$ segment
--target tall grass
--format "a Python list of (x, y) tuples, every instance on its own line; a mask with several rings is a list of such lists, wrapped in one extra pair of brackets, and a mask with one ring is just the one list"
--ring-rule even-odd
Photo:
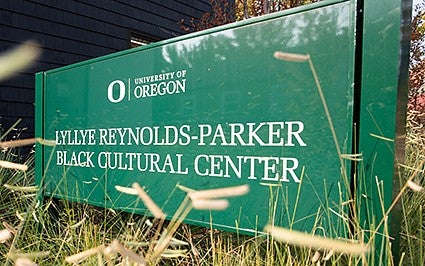
[[(264, 229), (268, 235), (245, 236), (217, 231), (212, 228), (202, 228), (186, 225), (181, 223), (192, 208), (209, 209), (226, 208), (227, 204), (223, 197), (248, 193), (246, 187), (208, 191), (187, 191), (188, 195), (183, 201), (170, 222), (165, 220), (161, 211), (137, 183), (130, 188), (118, 188), (116, 189), (139, 197), (153, 213), (158, 213), (153, 218), (49, 198), (40, 203), (37, 197), (38, 188), (34, 187), (34, 170), (33, 155), (25, 163), (29, 170), (0, 167), (0, 263), (8, 265), (67, 265), (72, 264), (95, 265), (276, 265), (368, 265), (381, 260), (378, 256), (387, 257), (386, 265), (393, 265), (386, 219), (376, 222), (375, 226), (384, 228), (382, 248), (379, 252), (368, 252), (374, 244), (374, 238), (365, 239), (366, 229), (348, 219), (348, 211), (360, 209), (342, 192), (346, 189), (344, 181), (340, 185), (340, 203), (335, 206), (330, 206), (328, 198), (324, 200), (317, 213), (315, 226), (311, 232), (302, 233), (276, 227), (272, 223)], [(417, 265), (422, 263), (424, 258), (423, 215), (423, 193), (405, 189), (402, 195), (404, 218), (403, 237), (403, 262)], [(414, 184), (421, 184), (423, 180), (417, 175), (417, 168), (423, 165), (423, 147), (419, 140), (408, 142), (411, 147), (407, 169), (411, 168), (410, 176), (415, 174)], [(6, 144), (2, 142), (4, 148), (0, 154), (0, 161), (16, 162), (16, 148), (7, 148), (17, 146), (16, 142)], [(274, 196), (280, 188), (281, 197), (285, 199), (285, 193), (281, 187), (271, 188), (270, 209), (270, 217), (274, 218), (276, 205)], [(349, 232), (341, 239), (331, 239), (320, 236), (320, 231), (330, 232), (331, 235), (337, 235), (341, 232)], [(334, 215), (338, 217), (335, 223), (322, 224), (322, 220), (331, 222)]]
[(425, 204), (425, 195), (422, 187), (425, 182), (424, 176), (425, 146), (425, 110), (408, 110), (406, 145), (406, 168), (407, 176), (411, 175), (419, 168), (419, 172), (412, 182), (419, 186), (410, 188), (412, 189), (403, 195), (402, 200), (403, 223), (402, 221), (402, 251), (406, 254), (405, 258), (406, 264), (413, 265), (423, 265), (425, 262), (425, 214), (424, 210)]
[[(214, 229), (191, 226), (181, 223), (192, 208), (226, 208), (227, 204), (223, 197), (248, 193), (247, 188), (227, 189), (208, 191), (195, 191), (180, 187), (189, 193), (171, 221), (165, 221), (161, 210), (152, 211), (157, 206), (149, 207), (152, 213), (158, 212), (155, 219), (148, 217), (59, 200), (48, 198), (41, 203), (36, 200), (38, 188), (34, 187), (34, 170), (33, 155), (26, 162), (27, 170), (0, 167), (0, 263), (20, 265), (67, 265), (72, 264), (95, 265), (131, 265), (135, 264), (172, 265), (368, 265), (386, 258), (385, 262), (388, 266), (394, 264), (390, 246), (392, 239), (388, 232), (388, 219), (377, 221), (366, 230), (355, 221), (348, 219), (350, 210), (358, 210), (357, 201), (351, 199), (342, 192), (346, 189), (343, 181), (339, 186), (341, 198), (338, 205), (330, 206), (326, 198), (320, 208), (327, 209), (323, 213), (318, 210), (314, 229), (307, 234), (276, 227), (272, 224), (263, 229), (270, 233), (266, 235), (246, 236), (223, 232)], [(406, 175), (402, 181), (404, 185), (401, 194), (403, 217), (401, 255), (401, 264), (418, 265), (423, 264), (425, 256), (424, 245), (424, 215), (423, 172), (425, 144), (422, 124), (417, 120), (421, 113), (409, 110), (407, 145)], [(3, 148), (0, 154), (0, 161), (17, 162), (16, 147), (19, 143), (0, 142)], [(140, 197), (147, 206), (155, 204), (137, 183), (129, 188), (116, 188), (118, 191)], [(322, 219), (332, 221), (332, 216), (337, 217), (336, 222), (328, 224), (326, 229), (338, 236), (340, 232), (347, 232), (344, 238), (331, 240), (322, 236), (316, 236), (323, 228)], [(270, 187), (270, 217), (274, 218), (277, 196), (285, 199), (285, 193), (280, 186)], [(366, 238), (365, 235), (374, 235), (376, 227), (382, 227), (383, 241), (378, 251), (369, 249), (374, 246), (374, 237)], [(30, 144), (35, 141), (19, 142), (22, 144)], [(41, 144), (50, 144), (42, 140)]]
[[(160, 213), (156, 219), (85, 205), (50, 198), (39, 204), (36, 200), (33, 183), (32, 157), (29, 162), (29, 170), (25, 172), (18, 170), (2, 169), (1, 189), (2, 201), (1, 208), (3, 227), (11, 232), (12, 236), (4, 243), (0, 245), (0, 263), (20, 263), (24, 260), (45, 265), (62, 265), (80, 263), (87, 265), (128, 265), (149, 263), (163, 265), (173, 264), (180, 265), (309, 265), (314, 264), (365, 265), (369, 262), (365, 256), (368, 246), (362, 244), (362, 230), (359, 226), (352, 236), (347, 235), (347, 239), (331, 240), (314, 236), (315, 231), (305, 234), (296, 233), (271, 225), (265, 229), (271, 233), (265, 236), (244, 236), (186, 225), (181, 223), (189, 211), (196, 205), (196, 201), (212, 200), (213, 203), (223, 197), (231, 196), (235, 189), (227, 189), (198, 192), (190, 191), (171, 221), (165, 221)], [(348, 219), (339, 219), (335, 231), (347, 230), (351, 225)], [(140, 186), (135, 185), (125, 191), (134, 195), (140, 195)], [(8, 160), (12, 160), (13, 149), (2, 153)], [(347, 210), (342, 203), (337, 214), (344, 216)], [(319, 215), (316, 219), (316, 230), (321, 228)], [(247, 193), (246, 188), (240, 188), (240, 194)], [(271, 200), (271, 212), (275, 208)]]
[[(350, 212), (359, 217), (360, 201), (347, 195), (349, 183), (344, 170), (339, 188), (341, 194), (338, 204), (331, 206), (329, 200), (325, 198), (317, 213), (314, 227), (311, 232), (303, 233), (277, 227), (273, 223), (261, 229), (268, 233), (248, 236), (223, 232), (214, 229), (191, 226), (181, 223), (193, 208), (204, 209), (225, 209), (228, 204), (226, 197), (243, 195), (249, 191), (246, 186), (208, 191), (187, 191), (187, 195), (170, 221), (164, 220), (164, 215), (139, 184), (135, 184), (130, 188), (115, 188), (120, 192), (138, 196), (155, 216), (153, 218), (49, 198), (39, 202), (37, 195), (39, 188), (34, 186), (34, 157), (30, 156), (24, 163), (18, 155), (20, 145), (30, 145), (35, 142), (45, 145), (50, 143), (43, 140), (34, 139), (18, 142), (0, 142), (0, 176), (0, 263), (8, 265), (67, 265), (72, 264), (95, 265), (318, 265), (368, 265), (380, 261), (384, 256), (386, 265), (394, 265), (390, 246), (392, 239), (388, 232), (388, 217), (375, 222), (368, 228), (364, 228), (355, 220), (349, 219)], [(401, 194), (403, 218), (401, 254), (401, 264), (420, 265), (424, 263), (425, 255), (424, 209), (425, 197), (422, 189), (425, 146), (425, 139), (421, 112), (410, 110), (408, 122), (406, 176), (401, 180), (404, 185)], [(270, 188), (270, 221), (275, 217), (277, 195), (284, 199), (287, 195), (281, 187)], [(356, 155), (342, 154), (334, 136), (337, 152), (341, 160), (341, 168), (345, 170), (345, 163), (361, 159)], [(331, 239), (319, 231), (329, 232), (333, 236), (346, 232), (341, 239)], [(379, 250), (370, 250), (375, 244), (378, 232), (382, 240)], [(312, 63), (309, 56), (296, 58)], [(377, 192), (382, 195), (382, 189), (377, 181)], [(295, 213), (288, 217), (293, 225)], [(328, 122), (332, 128), (330, 116), (327, 111)], [(287, 54), (277, 54), (286, 60)], [(325, 179), (323, 189), (327, 189)], [(389, 208), (383, 213), (391, 213)]]

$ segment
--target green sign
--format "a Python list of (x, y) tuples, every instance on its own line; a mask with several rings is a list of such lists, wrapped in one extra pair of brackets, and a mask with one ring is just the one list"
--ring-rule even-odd
[(349, 212), (345, 200), (350, 197), (353, 128), (355, 101), (355, 48), (356, 4), (352, 1), (325, 1), (319, 3), (153, 44), (37, 74), (38, 137), (56, 140), (56, 147), (38, 147), (38, 182), (43, 186), (45, 195), (138, 213), (146, 213), (144, 203), (116, 188), (129, 187), (135, 182), (139, 183), (170, 219), (187, 193), (178, 187), (200, 190), (249, 184), (250, 191), (247, 195), (230, 200), (230, 206), (224, 211), (191, 211), (185, 222), (248, 233), (260, 230), (268, 223), (308, 231), (320, 224), (332, 237), (342, 233), (331, 229), (342, 220), (341, 210)]

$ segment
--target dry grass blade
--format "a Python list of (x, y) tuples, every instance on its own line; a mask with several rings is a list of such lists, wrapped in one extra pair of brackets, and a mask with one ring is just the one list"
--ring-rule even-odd
[(12, 234), (16, 234), (17, 232), (17, 231), (13, 226), (6, 222), (4, 222), (2, 223), (5, 228), (5, 229), (9, 230)]
[(326, 261), (331, 260), (329, 259), (333, 256), (334, 252), (333, 250), (330, 250), (327, 255), (323, 258), (323, 261)]
[(12, 234), (10, 230), (6, 229), (2, 229), (4, 230), (0, 230), (0, 243), (4, 243), (5, 242), (10, 238), (11, 238)]
[(41, 50), (36, 43), (31, 41), (27, 41), (16, 48), (6, 53), (0, 57), (0, 81), (4, 79), (26, 67), (40, 55)]
[(188, 242), (184, 241), (174, 238), (172, 238), (170, 242), (170, 246), (178, 246), (191, 245)]
[(70, 228), (75, 229), (79, 227), (85, 223), (86, 219), (86, 217), (83, 217), (80, 221), (74, 224), (69, 226)]
[(191, 210), (193, 206), (187, 195), (173, 216), (169, 224), (162, 234), (157, 243), (153, 248), (153, 253), (147, 252), (152, 255), (146, 257), (151, 264), (156, 265), (158, 261), (160, 255), (166, 248), (170, 243), (173, 238), (173, 235), (176, 231), (178, 227), (182, 222)]
[(361, 161), (363, 160), (362, 156), (364, 155), (360, 154), (341, 154), (341, 156), (344, 160), (345, 159), (353, 161)]
[(180, 250), (176, 250), (166, 249), (161, 255), (161, 257), (166, 258), (175, 258), (182, 257), (186, 257), (188, 256), (186, 254), (188, 250), (186, 249)]
[(416, 192), (421, 192), (423, 189), (423, 187), (414, 182), (410, 180), (407, 181), (407, 186), (411, 189)]
[(19, 213), (17, 209), (15, 213), (17, 217), (21, 222), (25, 221), (25, 219), (23, 215), (25, 215), (25, 213)]
[(247, 185), (243, 185), (241, 186), (230, 187), (215, 189), (208, 190), (204, 190), (189, 192), (188, 194), (192, 201), (199, 200), (203, 200), (217, 198), (228, 197), (239, 196), (247, 194), (249, 191), (249, 186)]
[(394, 141), (393, 139), (382, 136), (376, 134), (370, 133), (370, 136), (375, 137), (375, 138), (390, 142), (394, 142)]
[(321, 256), (321, 253), (319, 251), (315, 251), (314, 255), (311, 260), (313, 262), (311, 263), (315, 263), (318, 262)]
[(36, 266), (39, 264), (37, 264), (31, 260), (27, 258), (19, 258), (15, 260), (15, 266)]
[(336, 252), (360, 256), (369, 251), (368, 246), (362, 243), (349, 243), (322, 237), (320, 236), (314, 236), (306, 233), (294, 231), (282, 228), (269, 225), (264, 228), (264, 231), (269, 233), (277, 240), (288, 244), (305, 247), (316, 249), (321, 249), (332, 250)]
[(36, 141), (41, 144), (47, 146), (54, 146), (56, 145), (56, 141), (54, 140), (46, 140), (41, 138), (37, 138)]
[(118, 240), (114, 240), (110, 246), (113, 251), (116, 252), (120, 253), (121, 255), (126, 257), (130, 260), (138, 264), (139, 265), (147, 265), (146, 261), (141, 257), (140, 256), (124, 247)]
[(274, 57), (277, 59), (288, 61), (297, 62), (305, 62), (310, 58), (309, 54), (300, 54), (290, 53), (277, 51), (274, 53)]
[(402, 167), (406, 169), (415, 171), (417, 170), (421, 173), (425, 172), (423, 171), (425, 170), (418, 169), (414, 167), (409, 166), (404, 164), (399, 163), (398, 165), (401, 167)]
[(402, 196), (404, 192), (409, 186), (409, 181), (412, 181), (418, 174), (421, 170), (423, 166), (425, 163), (425, 161), (421, 161), (417, 168), (415, 170), (408, 179), (404, 186), (401, 188), (399, 192), (393, 200), (392, 203), (387, 210), (385, 214), (381, 220), (375, 228), (371, 237), (368, 242), (372, 242), (379, 228), (387, 221), (388, 217), (389, 214), (396, 205), (398, 201)]
[(28, 170), (28, 166), (24, 164), (19, 164), (6, 161), (0, 160), (0, 167), (6, 168), (9, 169), (13, 169), (22, 171), (26, 171)]
[(134, 195), (138, 195), (137, 189), (136, 191), (134, 188), (125, 187), (116, 185), (115, 188), (118, 191), (125, 194)]
[(155, 218), (160, 219), (165, 219), (166, 216), (162, 211), (157, 205), (149, 196), (138, 183), (133, 183), (132, 187), (136, 190), (139, 197), (141, 198), (145, 205), (153, 215)]
[(228, 208), (229, 204), (228, 200), (223, 199), (215, 200), (207, 200), (197, 199), (192, 201), (192, 206), (193, 204), (194, 209), (201, 210), (223, 210)]
[(27, 192), (37, 192), (38, 190), (38, 186), (26, 186), (28, 187), (17, 186), (6, 184), (3, 185), (3, 186), (8, 189), (12, 191)]
[(106, 246), (102, 245), (100, 246), (86, 250), (76, 254), (69, 256), (65, 258), (65, 261), (69, 263), (78, 263), (87, 258), (100, 252), (101, 252), (106, 248), (104, 247)]
[(21, 147), (35, 144), (37, 142), (43, 145), (50, 146), (54, 146), (56, 145), (56, 141), (54, 140), (46, 140), (39, 138), (28, 138), (30, 139), (15, 140), (0, 142), (0, 148), (3, 149), (19, 147)]
[(176, 187), (183, 191), (188, 193), (191, 192), (195, 191), (195, 190), (179, 184), (177, 184)]
[(50, 255), (50, 251), (42, 251), (40, 252), (27, 253), (13, 252), (8, 254), (8, 258), (9, 258), (16, 261), (20, 259), (25, 259), (29, 260), (33, 259), (42, 258), (46, 257)]
[[(124, 243), (129, 246), (141, 247), (145, 247), (149, 246), (154, 243), (155, 244), (156, 244), (160, 241), (151, 240), (148, 242), (143, 242), (125, 241)], [(171, 238), (171, 241), (169, 242), (169, 246), (175, 246), (173, 247), (180, 246), (186, 246), (190, 245), (189, 243), (175, 238)], [(163, 241), (162, 239), (161, 241)], [(166, 232), (166, 229), (165, 230)]]
[(36, 143), (36, 139), (34, 138), (29, 138), (31, 139), (16, 140), (10, 141), (0, 142), (0, 147), (1, 149), (19, 147), (26, 146), (35, 144)]

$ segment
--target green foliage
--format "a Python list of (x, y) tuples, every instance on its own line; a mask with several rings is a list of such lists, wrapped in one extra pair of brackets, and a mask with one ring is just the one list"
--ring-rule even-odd
[(236, 19), (237, 21), (253, 17), (276, 12), (316, 2), (318, 2), (321, 0), (260, 0), (235, 0), (235, 7)]
[(178, 23), (182, 31), (191, 32), (203, 30), (250, 18), (280, 11), (320, 1), (322, 0), (236, 0), (232, 1), (226, 0), (210, 0), (211, 10), (210, 12), (204, 13), (200, 19), (191, 18), (187, 23), (184, 19)]

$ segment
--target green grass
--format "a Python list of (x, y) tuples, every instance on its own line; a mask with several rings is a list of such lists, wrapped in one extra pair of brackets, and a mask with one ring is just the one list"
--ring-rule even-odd
[[(423, 209), (425, 205), (425, 195), (423, 191), (418, 193), (411, 190), (405, 193), (402, 198), (402, 229), (401, 234), (402, 236), (401, 251), (405, 253), (405, 259), (406, 265), (423, 265), (425, 261), (425, 222), (425, 213)], [(408, 114), (408, 133), (406, 139), (406, 165), (410, 167), (406, 169), (406, 176), (412, 175), (416, 169), (420, 167), (421, 171), (413, 181), (418, 184), (425, 184), (423, 164), (425, 160), (425, 131), (422, 124), (424, 122), (421, 117), (424, 117), (425, 112), (411, 111)]]
[[(392, 240), (388, 233), (388, 220), (381, 221), (381, 244), (377, 250), (362, 254), (342, 253), (333, 248), (326, 249), (314, 244), (318, 239), (296, 241), (290, 240), (293, 245), (281, 242), (278, 234), (263, 236), (247, 236), (223, 232), (210, 228), (205, 228), (182, 224), (182, 220), (193, 207), (189, 197), (181, 204), (181, 208), (171, 221), (163, 220), (50, 198), (45, 198), (41, 204), (37, 199), (37, 190), (34, 186), (34, 155), (24, 162), (29, 166), (28, 171), (0, 168), (0, 229), (6, 229), (12, 232), (11, 238), (0, 244), (0, 264), (23, 265), (20, 260), (25, 259), (40, 265), (69, 265), (69, 261), (78, 262), (84, 265), (133, 265), (134, 261), (144, 262), (148, 260), (151, 264), (166, 265), (363, 265), (372, 264), (384, 258), (386, 265), (394, 265), (393, 257), (389, 246)], [(400, 251), (401, 257), (400, 265), (422, 265), (425, 259), (424, 212), (425, 194), (405, 188), (401, 193), (402, 211), (402, 239)], [(329, 203), (325, 198), (322, 208), (329, 210), (321, 213), (328, 217), (317, 216), (315, 227), (308, 238), (323, 228), (322, 220), (332, 221), (331, 216), (336, 214), (341, 217), (327, 229), (335, 235), (354, 229), (345, 237), (356, 243), (367, 243), (372, 247), (374, 239), (370, 241), (370, 232), (380, 221), (376, 221), (370, 228), (362, 228), (357, 221), (351, 222), (347, 218), (350, 207), (359, 218), (357, 201), (348, 201), (346, 193), (341, 193), (340, 204), (333, 207), (333, 215), (330, 211)], [(407, 141), (404, 184), (409, 179), (418, 184), (424, 183), (422, 171), (425, 151), (425, 138), (418, 119), (421, 113), (409, 112)], [(18, 161), (19, 148), (1, 150), (0, 161)], [(168, 237), (173, 237), (167, 244), (165, 249), (155, 252), (155, 245), (164, 240), (164, 231)], [(271, 190), (270, 209), (270, 217), (274, 216), (274, 195), (278, 195)], [(344, 191), (345, 182), (341, 182), (339, 191)], [(282, 191), (280, 197), (285, 198), (285, 191)], [(82, 255), (79, 259), (72, 256), (76, 254)], [(324, 179), (324, 190), (327, 185)], [(91, 254), (80, 254), (87, 251)]]
[[(131, 255), (149, 259), (153, 253), (153, 247), (166, 227), (170, 228), (170, 224), (178, 226), (177, 230), (171, 229), (174, 238), (161, 256), (151, 261), (161, 265), (366, 265), (379, 259), (374, 256), (386, 256), (388, 265), (393, 264), (391, 251), (387, 248), (388, 242), (384, 241), (381, 253), (372, 252), (363, 256), (344, 254), (328, 250), (309, 248), (310, 244), (293, 246), (277, 241), (274, 236), (246, 236), (223, 232), (209, 228), (204, 228), (176, 223), (183, 216), (175, 217), (172, 222), (80, 204), (49, 198), (45, 199), (42, 203), (38, 203), (34, 189), (34, 157), (30, 156), (26, 162), (29, 166), (29, 170), (25, 172), (0, 167), (0, 229), (8, 228), (12, 233), (12, 237), (0, 245), (0, 264), (20, 265), (19, 259), (25, 258), (40, 265), (71, 265), (65, 261), (67, 257), (95, 248), (95, 252), (81, 260), (81, 265), (132, 265)], [(425, 258), (424, 206), (425, 194), (406, 189), (402, 195), (402, 240), (400, 252), (403, 265), (422, 265)], [(414, 173), (415, 168), (422, 167), (425, 151), (425, 141), (422, 130), (410, 116), (409, 120), (407, 141), (406, 180)], [(355, 223), (354, 232), (350, 237), (353, 241), (364, 241), (365, 230)], [(1, 151), (0, 160), (16, 161), (15, 150)], [(342, 222), (330, 230), (340, 231), (352, 226), (348, 222)], [(424, 183), (422, 171), (413, 181), (418, 184)], [(337, 211), (342, 215), (348, 210), (343, 208)], [(384, 230), (384, 239), (390, 240), (388, 233)], [(191, 204), (183, 206), (183, 210), (190, 210)], [(120, 252), (121, 244), (126, 250)], [(318, 217), (317, 226), (321, 226)], [(116, 249), (111, 252), (111, 246)]]
[[(29, 167), (27, 171), (0, 168), (0, 230), (6, 229), (13, 233), (9, 239), (0, 244), (0, 264), (21, 265), (23, 258), (28, 263), (36, 263), (40, 265), (71, 265), (67, 261), (79, 262), (83, 265), (133, 265), (135, 261), (144, 262), (148, 260), (151, 264), (166, 265), (366, 265), (378, 261), (375, 250), (364, 254), (339, 253), (336, 248), (326, 250), (314, 244), (319, 238), (298, 243), (293, 241), (296, 245), (281, 243), (278, 235), (256, 236), (247, 236), (223, 232), (210, 228), (197, 227), (181, 223), (193, 206), (188, 198), (182, 203), (180, 212), (169, 221), (106, 209), (46, 197), (42, 203), (37, 201), (37, 190), (34, 186), (34, 156), (31, 155), (25, 162)], [(402, 222), (400, 254), (401, 258), (400, 265), (423, 265), (425, 258), (424, 206), (425, 195), (422, 191), (416, 192), (406, 187), (402, 192), (400, 199), (402, 204)], [(424, 184), (423, 167), (425, 159), (425, 135), (419, 120), (422, 113), (409, 112), (406, 150), (405, 175), (400, 183), (404, 184), (410, 179), (417, 184)], [(329, 230), (335, 232), (349, 232), (349, 227), (354, 230), (345, 236), (353, 242), (368, 242), (379, 221), (369, 228), (362, 228), (357, 221), (351, 223), (348, 217), (349, 208), (354, 209), (357, 218), (359, 206), (348, 201), (342, 192), (338, 208), (333, 207), (334, 214), (324, 212), (328, 221), (336, 213), (341, 217)], [(386, 265), (395, 265), (389, 245), (392, 240), (388, 233), (388, 223), (383, 219), (380, 233), (383, 233), (381, 244), (378, 248), (386, 257)], [(18, 161), (19, 148), (0, 151), (0, 161)], [(163, 251), (155, 252), (155, 245), (164, 239), (164, 231), (170, 239)], [(317, 216), (313, 234), (322, 227), (321, 221), (322, 217)], [(270, 216), (274, 215), (273, 199), (271, 199)], [(325, 200), (323, 207), (329, 210), (328, 202)], [(71, 256), (76, 254), (82, 255), (79, 259)], [(88, 251), (90, 254), (80, 254)]]

